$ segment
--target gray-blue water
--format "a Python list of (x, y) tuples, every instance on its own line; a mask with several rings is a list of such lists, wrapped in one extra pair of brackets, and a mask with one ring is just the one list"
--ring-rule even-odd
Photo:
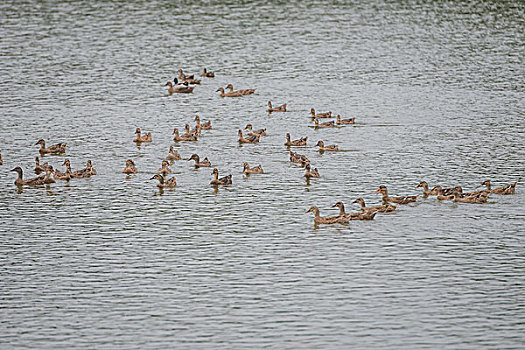
[[(524, 160), (525, 58), (525, 5), (522, 1), (474, 2), (431, 1), (301, 2), (272, 1), (106, 2), (8, 1), (0, 3), (1, 22), (0, 151), (3, 157), (0, 180), (0, 348), (149, 349), (347, 349), (351, 348), (426, 349), (525, 348)], [(419, 181), (474, 190), (487, 178), (497, 186), (519, 181), (515, 196), (492, 195), (487, 205), (439, 202), (432, 196), (387, 215), (378, 214), (374, 221), (315, 227), (307, 208), (318, 205), (323, 216), (338, 214), (331, 206), (341, 199), (349, 211), (358, 209), (351, 202), (362, 196), (370, 206), (381, 202), (374, 190), (385, 184), (393, 195), (416, 194)], [(99, 175), (20, 191), (14, 185), (14, 166), (22, 166), (25, 177), (32, 177), (40, 137), (48, 143), (68, 142), (67, 155), (42, 158), (63, 171), (62, 160), (69, 158), (74, 171), (91, 159)], [(151, 178), (172, 145), (187, 159), (193, 152), (210, 159), (222, 175), (233, 174), (233, 185), (216, 190), (209, 186), (211, 168), (194, 169), (185, 159), (172, 164), (178, 187), (160, 192)], [(205, 66), (217, 76), (204, 79), (191, 95), (168, 95), (164, 85), (180, 69), (197, 75)], [(306, 184), (302, 167), (289, 162), (285, 139), (287, 131), (294, 139), (308, 135), (308, 146), (296, 150), (307, 156), (322, 175)], [(173, 143), (171, 131), (193, 121), (196, 114), (214, 124), (196, 143)], [(356, 118), (358, 124), (334, 129), (312, 129), (310, 108)], [(270, 133), (259, 144), (238, 146), (237, 130), (249, 123)], [(220, 98), (216, 89), (231, 82), (237, 88), (257, 88), (256, 94), (236, 99)], [(136, 146), (132, 141), (136, 127), (153, 134), (153, 143)], [(319, 154), (314, 146), (318, 140), (337, 145), (346, 152)], [(267, 174), (243, 176), (242, 162), (261, 164)], [(266, 114), (266, 102), (287, 103), (289, 112)], [(127, 158), (134, 159), (140, 173), (127, 178), (122, 172)]]

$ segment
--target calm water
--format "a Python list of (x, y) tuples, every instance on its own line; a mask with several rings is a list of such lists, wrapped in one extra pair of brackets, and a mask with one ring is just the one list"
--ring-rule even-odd
[[(0, 3), (1, 28), (0, 149), (5, 162), (0, 168), (0, 312), (0, 348), (214, 349), (219, 348), (329, 349), (352, 348), (516, 349), (525, 347), (525, 275), (524, 232), (525, 106), (524, 61), (525, 4), (519, 1), (466, 3), (414, 1), (362, 2), (221, 2), (79, 2), (24, 1)], [(455, 204), (427, 198), (371, 221), (315, 228), (307, 208), (316, 204), (324, 216), (337, 214), (330, 206), (341, 199), (350, 211), (357, 196), (374, 205), (380, 202), (375, 190), (384, 183), (393, 195), (415, 194), (418, 181), (475, 190), (486, 177), (498, 186), (519, 180), (515, 196), (493, 196), (486, 205)], [(210, 159), (223, 175), (232, 173), (234, 185), (217, 191), (209, 186), (211, 169), (196, 169), (184, 159), (172, 165), (179, 187), (160, 193), (151, 177), (167, 154), (173, 127), (183, 128), (197, 114), (215, 125), (196, 143), (175, 145), (185, 159), (195, 152)], [(68, 142), (67, 156), (76, 170), (91, 158), (99, 175), (41, 188), (15, 189), (13, 167), (20, 166), (31, 177), (40, 137), (51, 143)], [(193, 95), (167, 95), (164, 85), (179, 68), (197, 74), (204, 66), (217, 73), (215, 79), (204, 79)], [(308, 156), (323, 176), (306, 184), (301, 168), (289, 162), (284, 142), (287, 131), (295, 138), (309, 136), (309, 146), (298, 151)], [(313, 130), (308, 115), (311, 108), (357, 118), (358, 125), (326, 130)], [(260, 144), (238, 147), (237, 130), (249, 123), (270, 133)], [(231, 82), (237, 88), (257, 88), (257, 94), (239, 99), (221, 99), (214, 90)], [(136, 126), (153, 133), (153, 143), (139, 147), (132, 143)], [(347, 152), (319, 154), (313, 146), (319, 140), (337, 144)], [(262, 164), (267, 174), (244, 177), (242, 162)], [(289, 113), (265, 114), (267, 101), (288, 103)], [(133, 158), (140, 172), (129, 178), (121, 173), (126, 159)], [(64, 157), (48, 156), (44, 160), (61, 169)]]

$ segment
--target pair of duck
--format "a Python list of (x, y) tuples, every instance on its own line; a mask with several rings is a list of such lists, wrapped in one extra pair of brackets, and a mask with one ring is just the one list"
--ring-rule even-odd
[(256, 90), (257, 89), (243, 89), (235, 91), (232, 84), (228, 84), (225, 88), (229, 89), (229, 92), (225, 92), (224, 88), (221, 87), (216, 90), (216, 92), (220, 92), (220, 96), (223, 97), (240, 97), (253, 94)]

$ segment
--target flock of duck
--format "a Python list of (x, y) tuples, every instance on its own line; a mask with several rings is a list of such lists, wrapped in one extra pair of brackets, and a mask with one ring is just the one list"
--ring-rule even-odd
[[(339, 201), (331, 207), (340, 209), (338, 216), (321, 217), (319, 208), (313, 205), (306, 213), (314, 213), (314, 224), (344, 224), (352, 220), (373, 220), (377, 213), (394, 212), (398, 205), (404, 205), (415, 202), (420, 195), (389, 197), (387, 187), (382, 185), (375, 192), (382, 195), (382, 205), (367, 207), (363, 199), (359, 198), (352, 202), (360, 205), (360, 212), (346, 213), (343, 202)], [(14, 183), (17, 187), (26, 186), (40, 186), (54, 183), (58, 180), (68, 181), (74, 178), (86, 178), (97, 174), (90, 159), (86, 161), (86, 168), (72, 171), (69, 159), (64, 160), (65, 171), (61, 172), (46, 162), (41, 165), (40, 158), (36, 155), (34, 172), (39, 176), (24, 180), (22, 168), (18, 166), (11, 170), (19, 174)], [(422, 188), (424, 197), (436, 196), (438, 200), (451, 200), (456, 202), (480, 204), (486, 203), (490, 194), (506, 195), (515, 193), (517, 182), (498, 188), (492, 188), (490, 180), (485, 180), (482, 184), (487, 189), (471, 192), (464, 192), (461, 186), (443, 188), (439, 185), (430, 189), (426, 181), (421, 181), (415, 188)], [(290, 161), (304, 167), (306, 179), (319, 178), (320, 174), (318, 168), (312, 168), (310, 161), (306, 156), (290, 150), (294, 147), (307, 146), (308, 136), (293, 140), (288, 132), (284, 145), (288, 148)], [(172, 188), (177, 186), (176, 177), (167, 175), (173, 172), (170, 168), (174, 161), (183, 159), (171, 144), (168, 153), (160, 167), (151, 179), (156, 179), (158, 188)], [(200, 117), (196, 116), (193, 130), (189, 124), (185, 124), (185, 131), (182, 135), (175, 127), (172, 134), (174, 143), (198, 141), (203, 131), (212, 129), (211, 120), (201, 123)], [(179, 68), (177, 77), (165, 84), (170, 95), (174, 93), (193, 93), (196, 86), (201, 84), (201, 79), (196, 79), (194, 75), (187, 75)], [(320, 119), (333, 118), (332, 112), (317, 113), (313, 107), (310, 112), (315, 128), (327, 128), (351, 124), (355, 124), (355, 118), (342, 119), (338, 113), (334, 120), (321, 123)], [(251, 124), (247, 124), (244, 130), (238, 130), (238, 144), (254, 144), (260, 142), (261, 137), (268, 136), (266, 129), (255, 130)], [(39, 155), (65, 155), (67, 143), (60, 143), (47, 147), (44, 140), (40, 139), (35, 145), (40, 145)], [(233, 85), (228, 83), (226, 90), (222, 87), (216, 90), (223, 97), (241, 97), (253, 94), (257, 89), (234, 90)], [(215, 167), (211, 173), (213, 177), (209, 184), (215, 186), (232, 184), (232, 174), (219, 178), (219, 170)], [(134, 142), (138, 144), (152, 142), (152, 132), (142, 133), (141, 128), (136, 128)], [(198, 154), (192, 154), (188, 161), (194, 161), (194, 168), (213, 167), (208, 158), (201, 159)], [(243, 174), (264, 174), (262, 164), (252, 167), (244, 161), (243, 166)], [(338, 145), (327, 145), (320, 139), (315, 145), (321, 153), (339, 151)], [(123, 173), (129, 176), (139, 172), (133, 159), (127, 159)], [(266, 112), (287, 112), (287, 104), (274, 107), (269, 100)], [(204, 78), (212, 78), (216, 75), (204, 68), (200, 76)], [(2, 157), (0, 153), (0, 165), (3, 165)]]

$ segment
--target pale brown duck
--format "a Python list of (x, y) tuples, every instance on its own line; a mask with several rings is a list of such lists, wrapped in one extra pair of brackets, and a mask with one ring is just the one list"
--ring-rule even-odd
[(399, 204), (407, 204), (416, 201), (419, 195), (413, 196), (388, 197), (388, 191), (386, 186), (383, 185), (382, 184), (376, 192), (377, 193), (381, 193), (383, 196), (383, 201), (384, 203), (391, 202)]

